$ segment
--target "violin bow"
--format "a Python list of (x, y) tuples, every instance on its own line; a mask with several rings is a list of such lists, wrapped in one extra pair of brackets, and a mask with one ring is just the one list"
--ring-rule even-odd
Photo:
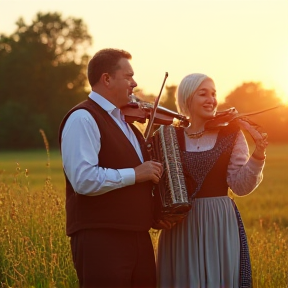
[(233, 116), (233, 119), (241, 118), (242, 117), (251, 116), (263, 113), (268, 111), (273, 110), (277, 108), (283, 107), (285, 106), (281, 104), (279, 105), (265, 109), (253, 112), (243, 113), (236, 114), (234, 118)]
[(155, 99), (154, 106), (152, 112), (153, 113), (150, 113), (149, 121), (145, 130), (144, 135), (145, 142), (147, 142), (147, 140), (150, 134), (151, 130), (155, 117), (155, 116), (159, 102), (164, 85), (168, 76), (168, 72), (166, 72), (165, 75), (158, 97)]

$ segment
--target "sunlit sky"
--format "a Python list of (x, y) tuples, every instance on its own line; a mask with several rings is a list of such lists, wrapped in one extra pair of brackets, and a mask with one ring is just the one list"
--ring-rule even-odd
[(70, 16), (82, 19), (87, 24), (89, 32), (93, 38), (93, 46), (89, 52), (90, 56), (100, 49), (110, 47), (123, 49), (129, 51), (133, 56), (132, 64), (135, 74), (135, 79), (144, 93), (151, 93), (158, 95), (166, 72), (170, 73), (165, 85), (178, 85), (182, 78), (188, 74), (195, 72), (205, 73), (215, 80), (219, 102), (238, 86), (247, 81), (262, 82), (264, 88), (277, 90), (278, 95), (288, 100), (288, 0), (112, 0), (18, 0), (0, 0), (0, 32), (9, 35), (15, 31), (16, 27), (15, 22), (22, 16), (27, 25), (31, 23), (37, 12), (60, 12), (64, 18)]

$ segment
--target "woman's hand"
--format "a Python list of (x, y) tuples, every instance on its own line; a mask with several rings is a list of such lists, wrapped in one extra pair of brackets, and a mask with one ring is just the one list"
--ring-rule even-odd
[(255, 158), (259, 160), (264, 160), (266, 157), (266, 148), (268, 145), (268, 140), (267, 142), (268, 137), (267, 133), (262, 131), (262, 127), (256, 124), (247, 118), (240, 118), (236, 120), (240, 128), (249, 132), (255, 143), (256, 147), (252, 155)]

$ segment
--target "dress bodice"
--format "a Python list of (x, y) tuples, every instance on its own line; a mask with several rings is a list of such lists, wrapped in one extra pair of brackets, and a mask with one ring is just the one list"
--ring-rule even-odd
[(235, 139), (239, 130), (236, 126), (228, 127), (223, 128), (219, 131), (216, 142), (213, 148), (207, 151), (193, 152), (186, 151), (185, 147), (184, 132), (182, 128), (177, 131), (178, 140), (180, 145), (182, 162), (185, 175), (187, 182), (187, 186), (191, 198), (210, 197), (222, 196), (227, 195), (228, 188), (227, 179), (227, 170)]

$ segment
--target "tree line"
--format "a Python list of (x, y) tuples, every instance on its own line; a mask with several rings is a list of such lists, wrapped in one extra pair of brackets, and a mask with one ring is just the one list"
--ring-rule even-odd
[[(76, 104), (85, 99), (88, 95), (86, 72), (87, 64), (90, 57), (87, 53), (87, 49), (91, 46), (92, 38), (85, 23), (80, 19), (70, 17), (63, 19), (60, 13), (38, 13), (32, 23), (28, 26), (21, 17), (16, 24), (16, 31), (10, 35), (0, 34), (0, 150), (43, 148), (43, 140), (39, 132), (40, 128), (44, 131), (51, 147), (58, 147), (57, 137), (59, 125), (66, 112)], [(225, 102), (219, 105), (219, 110), (234, 106), (240, 112), (249, 112), (274, 106), (281, 101), (273, 90), (266, 90), (262, 88), (261, 83), (252, 83), (244, 83), (233, 91), (225, 98)], [(288, 120), (287, 108), (286, 107), (252, 117), (254, 120), (264, 127), (269, 134), (269, 140), (276, 142), (288, 142), (287, 124)], [(174, 96), (177, 86), (166, 86), (166, 90), (163, 95), (161, 105), (169, 109), (176, 111)]]
[(39, 147), (43, 147), (43, 142), (38, 129), (44, 130), (51, 146), (57, 146), (57, 133), (60, 121), (70, 107), (83, 100), (86, 96), (85, 88), (86, 84), (86, 68), (88, 56), (85, 51), (91, 44), (92, 39), (88, 32), (87, 28), (81, 19), (69, 18), (63, 19), (59, 13), (37, 14), (31, 25), (26, 25), (21, 17), (16, 24), (17, 30), (9, 36), (1, 34), (0, 41), (0, 149), (23, 149)]

